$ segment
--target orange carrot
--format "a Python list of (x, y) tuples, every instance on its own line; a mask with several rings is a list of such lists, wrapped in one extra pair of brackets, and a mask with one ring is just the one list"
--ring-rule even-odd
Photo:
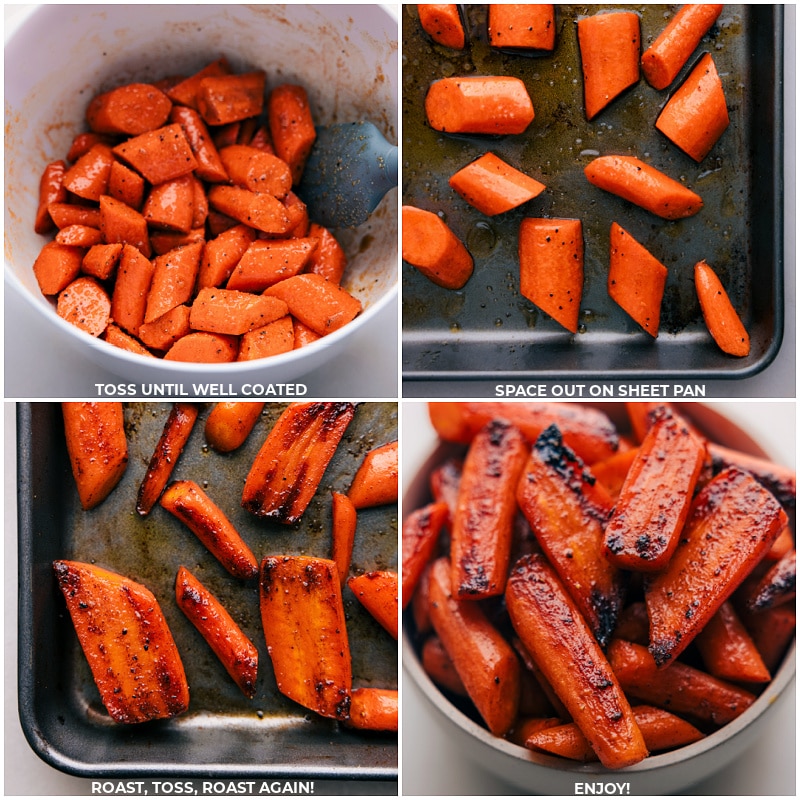
[(197, 109), (208, 125), (223, 125), (260, 115), (264, 106), (265, 73), (259, 70), (235, 75), (206, 76), (201, 79), (197, 87), (196, 98)]
[(796, 630), (796, 611), (793, 604), (785, 604), (754, 613), (746, 610), (740, 615), (762, 658), (768, 669), (773, 672), (778, 669), (790, 642), (795, 638)]
[(377, 570), (351, 577), (347, 580), (347, 584), (359, 601), (393, 638), (398, 639), (398, 585), (399, 577), (397, 573), (385, 570)]
[(181, 126), (197, 162), (197, 166), (194, 173), (200, 179), (214, 183), (227, 182), (228, 175), (210, 134), (201, 116), (195, 109), (184, 106), (173, 106), (168, 120)]
[(185, 232), (152, 230), (150, 237), (150, 241), (153, 253), (156, 256), (164, 255), (173, 250), (193, 244), (205, 244), (205, 228), (201, 227)]
[(96, 228), (79, 225), (74, 225), (59, 229), (55, 237), (55, 241), (60, 244), (83, 248), (89, 248), (102, 243), (102, 233)]
[(757, 481), (767, 488), (782, 504), (788, 507), (794, 507), (796, 499), (796, 475), (795, 470), (776, 463), (765, 458), (761, 458), (725, 447), (710, 441), (708, 445), (715, 473), (721, 471), (730, 466), (735, 466), (753, 475)]
[(280, 240), (255, 240), (249, 245), (232, 271), (226, 285), (227, 289), (251, 292), (262, 292), (282, 280), (297, 275), (303, 271), (317, 245), (316, 239), (308, 238)]
[(209, 203), (212, 207), (236, 220), (266, 233), (283, 234), (289, 230), (291, 221), (283, 204), (278, 199), (267, 194), (259, 194), (238, 187), (217, 185), (211, 188), (208, 194)]
[(773, 545), (765, 556), (765, 559), (771, 561), (778, 561), (788, 554), (794, 547), (794, 539), (790, 525), (787, 525), (775, 541)]
[(577, 332), (583, 285), (583, 241), (581, 220), (525, 218), (520, 224), (518, 246), (520, 269), (520, 293), (545, 312), (566, 329), (573, 333)]
[(74, 164), (78, 159), (86, 153), (96, 144), (101, 143), (111, 146), (115, 141), (115, 137), (91, 132), (84, 132), (76, 135), (73, 139), (67, 154), (67, 161)]
[(77, 278), (81, 270), (84, 251), (78, 248), (53, 242), (47, 242), (37, 256), (33, 265), (33, 270), (40, 289), (44, 295), (54, 295), (58, 294)]
[(223, 148), (218, 154), (231, 182), (235, 185), (259, 193), (267, 193), (279, 199), (284, 199), (292, 188), (292, 175), (289, 166), (281, 158), (250, 146), (236, 144)]
[(555, 47), (555, 10), (553, 4), (489, 4), (488, 13), (488, 33), (491, 46), (501, 48), (519, 48), (550, 51)]
[(95, 96), (87, 106), (86, 117), (90, 129), (96, 133), (138, 135), (159, 128), (166, 122), (172, 107), (169, 97), (152, 85), (141, 83), (130, 83)]
[(213, 288), (204, 288), (197, 293), (191, 308), (190, 324), (194, 330), (233, 335), (237, 335), (252, 331), (285, 316), (288, 310), (286, 304), (277, 298), (255, 295), (245, 292)]
[(102, 196), (99, 201), (100, 209), (100, 227), (105, 243), (118, 243), (129, 244), (137, 248), (145, 257), (149, 258), (151, 250), (146, 221), (142, 215), (134, 209), (109, 196)]
[(704, 260), (695, 264), (695, 286), (705, 322), (711, 336), (723, 352), (736, 357), (746, 357), (750, 351), (750, 341), (749, 336), (728, 295), (715, 272)]
[(700, 197), (677, 181), (670, 178), (658, 170), (635, 157), (627, 156), (602, 156), (593, 160), (584, 170), (586, 176), (590, 183), (639, 206), (662, 218), (673, 220), (695, 215), (702, 208), (703, 203)]
[(305, 324), (296, 319), (292, 318), (293, 320), (294, 342), (293, 349), (297, 349), (301, 347), (306, 346), (320, 339), (320, 335), (315, 332)]
[(638, 600), (625, 607), (621, 613), (613, 633), (613, 638), (617, 638), (645, 646), (649, 643), (649, 620), (645, 603)]
[(591, 120), (620, 94), (638, 82), (639, 78), (640, 32), (639, 15), (633, 12), (620, 11), (579, 18), (577, 25), (584, 84), (585, 107), (587, 119)]
[(152, 227), (187, 233), (192, 227), (194, 211), (194, 190), (191, 175), (184, 175), (177, 178), (171, 179), (152, 187), (144, 203), (142, 213), (148, 224)]
[(542, 183), (512, 167), (489, 151), (454, 174), (449, 180), (449, 185), (470, 204), (486, 215), (493, 216), (511, 210), (539, 195), (546, 187)]
[(265, 358), (289, 352), (294, 349), (294, 328), (291, 316), (286, 315), (261, 327), (245, 333), (241, 339), (237, 360), (241, 361)]
[(255, 230), (247, 225), (241, 224), (234, 226), (207, 242), (204, 248), (200, 265), (197, 284), (198, 289), (220, 286), (226, 282), (234, 268), (244, 254), (251, 243), (255, 241)]
[(70, 192), (86, 200), (98, 201), (102, 195), (107, 194), (108, 185), (111, 167), (114, 160), (112, 151), (106, 144), (96, 144), (72, 166), (67, 170), (63, 177), (63, 187)]
[(104, 332), (110, 321), (110, 300), (104, 289), (93, 277), (79, 277), (73, 281), (59, 294), (57, 304), (57, 312), (59, 316), (93, 336), (98, 337)]
[(206, 440), (211, 447), (218, 452), (225, 453), (238, 449), (246, 440), (260, 417), (265, 404), (261, 402), (219, 402), (214, 405), (206, 420), (204, 430)]
[(397, 731), (399, 718), (399, 696), (397, 690), (384, 689), (368, 687), (353, 690), (351, 695), (350, 718), (344, 723), (349, 727), (365, 730), (388, 731)]
[(648, 82), (656, 89), (663, 89), (670, 85), (706, 33), (718, 18), (723, 8), (722, 4), (687, 4), (681, 8), (653, 43), (644, 53), (641, 60), (642, 70)]
[(191, 300), (199, 267), (199, 260), (203, 247), (202, 243), (195, 243), (169, 252), (155, 258), (152, 281), (148, 295), (144, 322), (152, 322), (168, 311)]
[(306, 91), (302, 86), (282, 84), (271, 91), (268, 103), (268, 117), (273, 146), (278, 157), (288, 164), (291, 172), (293, 185), (299, 184), (307, 158), (317, 137)]
[(638, 448), (631, 448), (617, 453), (602, 461), (597, 462), (592, 465), (592, 471), (595, 477), (609, 493), (613, 501), (618, 498), (629, 469), (638, 452)]
[(449, 509), (446, 503), (434, 502), (411, 512), (404, 521), (402, 527), (402, 607), (406, 608), (410, 602), (427, 564), (435, 553), (441, 531), (449, 515)]
[(473, 259), (462, 243), (443, 220), (432, 212), (410, 206), (404, 205), (402, 209), (402, 258), (416, 268), (431, 281), (447, 289), (460, 289), (466, 284), (473, 272)]
[(192, 172), (198, 165), (181, 125), (173, 123), (134, 137), (116, 146), (112, 152), (133, 168), (152, 184), (157, 184)]
[(197, 109), (197, 101), (196, 96), (200, 82), (207, 77), (215, 77), (231, 74), (231, 68), (226, 58), (222, 57), (208, 64), (196, 73), (172, 86), (166, 89), (167, 95), (178, 105)]
[(336, 284), (340, 283), (347, 265), (347, 257), (344, 250), (332, 233), (326, 228), (316, 223), (310, 223), (308, 237), (317, 239), (317, 245), (312, 252), (306, 264), (305, 271), (321, 275), (330, 281)]
[(661, 303), (668, 274), (667, 268), (618, 224), (614, 221), (611, 226), (610, 243), (610, 264), (608, 276), (608, 290), (610, 297), (646, 331), (655, 338), (659, 331)]
[(331, 558), (336, 564), (342, 588), (347, 580), (349, 572), (357, 523), (357, 510), (347, 495), (337, 492), (332, 492), (332, 549)]
[(126, 333), (115, 324), (110, 323), (102, 337), (106, 342), (129, 352), (137, 354), (146, 357), (153, 358), (154, 356), (139, 340)]
[(287, 215), (289, 217), (290, 223), (285, 235), (288, 237), (307, 238), (309, 234), (310, 224), (310, 219), (306, 204), (294, 192), (290, 191), (282, 201)]
[(464, 48), (466, 39), (458, 4), (417, 4), (417, 11), (421, 27), (435, 42), (449, 48), (460, 50)]
[(796, 589), (796, 552), (793, 548), (771, 566), (769, 570), (758, 583), (747, 601), (748, 607), (752, 610), (758, 612), (794, 600)]
[(193, 332), (179, 339), (164, 356), (165, 360), (198, 363), (228, 363), (236, 360), (238, 352), (238, 342), (236, 338), (228, 335), (203, 332)]
[(148, 259), (135, 247), (124, 243), (120, 256), (111, 304), (111, 314), (113, 321), (130, 334), (137, 335), (144, 321), (147, 298), (152, 280), (154, 267), (153, 263)]
[(425, 640), (421, 652), (421, 662), (424, 670), (437, 685), (457, 695), (467, 697), (467, 692), (463, 683), (459, 677), (452, 660), (445, 650), (438, 636), (432, 635)]
[(454, 457), (447, 459), (432, 470), (429, 479), (431, 493), (436, 503), (443, 503), (448, 507), (449, 519), (444, 520), (444, 524), (450, 525), (456, 509), (461, 477), (463, 469), (463, 460)]
[(101, 211), (95, 206), (90, 206), (59, 202), (55, 202), (48, 205), (48, 211), (57, 228), (61, 228), (76, 224), (86, 225), (92, 227), (100, 227), (101, 221)]
[(396, 502), (398, 495), (398, 443), (396, 440), (369, 451), (365, 456), (355, 475), (348, 491), (348, 496), (354, 505), (358, 509)]
[(64, 203), (67, 198), (67, 191), (63, 184), (63, 179), (67, 169), (66, 164), (62, 159), (51, 163), (46, 166), (40, 179), (39, 190), (39, 200), (34, 225), (34, 231), (38, 234), (44, 234), (50, 232), (55, 225), (47, 207), (52, 203)]
[(114, 271), (119, 261), (123, 248), (122, 243), (96, 244), (89, 249), (82, 261), (82, 270), (84, 274), (103, 280), (109, 279)]
[(186, 305), (178, 305), (152, 321), (141, 325), (138, 330), (138, 337), (147, 347), (161, 351), (167, 351), (180, 339), (191, 332), (190, 319), (191, 309)]
[(115, 160), (111, 167), (108, 183), (108, 195), (114, 199), (135, 210), (139, 210), (143, 204), (145, 189), (145, 181), (140, 175), (120, 162)]

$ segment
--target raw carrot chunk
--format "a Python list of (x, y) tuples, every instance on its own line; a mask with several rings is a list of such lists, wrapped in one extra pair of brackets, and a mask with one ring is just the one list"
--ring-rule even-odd
[(255, 230), (248, 226), (242, 224), (234, 226), (206, 243), (204, 247), (200, 265), (197, 285), (198, 289), (220, 286), (226, 282), (234, 268), (255, 238)]
[(98, 201), (102, 195), (107, 194), (110, 172), (114, 160), (112, 150), (104, 144), (96, 144), (72, 166), (65, 173), (63, 179), (63, 186), (70, 192), (86, 200)]
[(420, 24), (424, 31), (437, 43), (450, 48), (459, 50), (464, 48), (466, 38), (458, 4), (417, 4), (417, 10)]
[(245, 333), (241, 340), (237, 360), (241, 361), (258, 359), (289, 352), (294, 349), (294, 329), (292, 318), (287, 315), (264, 326)]
[(89, 104), (86, 114), (87, 122), (93, 131), (106, 134), (117, 134), (138, 135), (160, 127), (166, 122), (172, 107), (171, 99), (153, 85), (141, 83), (132, 83), (114, 89), (94, 97)]
[(173, 250), (193, 244), (205, 244), (205, 230), (203, 226), (186, 232), (159, 230), (153, 230), (150, 236), (150, 240), (154, 256), (161, 256)]
[(167, 89), (166, 93), (174, 103), (197, 110), (197, 92), (201, 81), (208, 77), (217, 77), (231, 74), (232, 70), (225, 56), (210, 63), (194, 74)]
[(270, 95), (268, 105), (269, 123), (273, 146), (278, 157), (287, 163), (291, 171), (292, 180), (295, 185), (299, 182), (307, 159), (316, 138), (316, 132), (306, 92), (302, 86), (285, 84), (275, 88)]
[(64, 202), (67, 198), (67, 191), (63, 184), (64, 176), (67, 170), (66, 164), (62, 159), (48, 164), (42, 174), (39, 186), (39, 201), (34, 224), (34, 231), (38, 234), (44, 234), (49, 232), (56, 226), (47, 208), (51, 203)]
[(213, 187), (208, 194), (209, 203), (217, 210), (238, 221), (263, 232), (275, 234), (284, 234), (291, 228), (291, 221), (283, 204), (280, 200), (268, 194), (252, 192), (239, 187), (218, 185)]
[(103, 144), (111, 146), (115, 142), (115, 137), (91, 132), (86, 132), (76, 135), (71, 144), (67, 154), (67, 161), (74, 164), (78, 159), (86, 153), (96, 144)]
[(180, 232), (188, 232), (192, 227), (194, 211), (194, 190), (191, 175), (184, 175), (179, 177), (165, 181), (153, 187), (148, 195), (143, 208), (142, 213), (149, 226)]
[(238, 343), (235, 337), (226, 335), (203, 332), (194, 332), (185, 336), (176, 342), (164, 356), (165, 360), (201, 363), (226, 363), (235, 361), (238, 353)]
[(151, 253), (151, 247), (148, 235), (147, 223), (144, 217), (134, 209), (109, 196), (101, 196), (100, 201), (100, 229), (106, 243), (120, 243), (132, 245), (138, 249), (144, 257), (149, 257)]
[(750, 353), (750, 341), (749, 336), (728, 295), (715, 272), (704, 260), (695, 264), (695, 285), (705, 323), (712, 337), (722, 351), (732, 356), (745, 357)]
[(110, 300), (107, 294), (100, 284), (92, 277), (79, 277), (71, 283), (59, 294), (57, 304), (57, 312), (59, 316), (93, 336), (98, 337), (104, 332), (110, 321)]
[(191, 309), (185, 305), (179, 305), (152, 321), (141, 325), (138, 331), (138, 337), (146, 346), (159, 351), (167, 351), (180, 339), (191, 332), (190, 319)]
[(95, 206), (80, 205), (68, 203), (55, 202), (48, 205), (48, 211), (56, 226), (59, 229), (70, 225), (77, 224), (87, 225), (91, 227), (99, 227), (101, 223), (101, 211)]
[(280, 158), (251, 146), (235, 144), (224, 148), (218, 153), (231, 182), (235, 185), (253, 192), (269, 194), (279, 199), (284, 199), (292, 187), (292, 175), (288, 164)]
[(262, 70), (233, 75), (206, 76), (198, 84), (196, 96), (197, 109), (208, 125), (223, 125), (260, 115), (263, 109), (266, 75)]
[(60, 244), (83, 248), (90, 248), (102, 242), (102, 233), (96, 228), (79, 225), (74, 225), (65, 227), (59, 230), (55, 237), (55, 241)]
[(210, 133), (199, 113), (195, 110), (186, 106), (174, 106), (170, 114), (170, 121), (181, 126), (197, 162), (197, 166), (194, 173), (200, 179), (216, 183), (227, 181), (228, 177)]
[(58, 294), (77, 278), (81, 270), (84, 251), (79, 248), (61, 244), (53, 241), (44, 245), (33, 264), (33, 270), (42, 294), (49, 296)]
[(117, 275), (112, 297), (111, 314), (114, 321), (127, 332), (138, 336), (139, 330), (144, 321), (146, 305), (155, 266), (136, 247), (126, 244), (123, 245), (117, 270)]
[(140, 210), (143, 201), (145, 190), (145, 182), (143, 177), (120, 162), (115, 160), (111, 167), (108, 184), (108, 195), (133, 209)]
[(191, 327), (195, 330), (234, 335), (245, 334), (287, 315), (288, 309), (287, 304), (275, 297), (254, 295), (246, 292), (214, 288), (200, 289), (192, 305), (190, 320)]
[(282, 201), (286, 212), (290, 222), (285, 235), (286, 237), (303, 238), (307, 238), (310, 226), (310, 221), (306, 204), (295, 193), (290, 191)]
[(148, 295), (144, 322), (151, 322), (176, 306), (186, 303), (191, 299), (196, 280), (203, 243), (196, 243), (169, 252), (155, 259), (152, 281)]
[(252, 292), (261, 292), (283, 280), (299, 274), (304, 269), (317, 245), (317, 240), (309, 238), (280, 240), (256, 240), (250, 244), (231, 273), (226, 285), (228, 289)]
[(181, 124), (170, 124), (130, 139), (116, 146), (112, 152), (140, 173), (146, 180), (155, 185), (191, 172), (198, 166)]
[(294, 337), (294, 344), (293, 349), (297, 349), (304, 346), (311, 344), (322, 337), (309, 327), (293, 317)]
[(321, 275), (333, 283), (339, 284), (341, 280), (347, 265), (347, 257), (344, 250), (335, 237), (329, 230), (321, 225), (312, 222), (309, 228), (308, 237), (317, 239), (317, 245), (312, 252), (306, 266), (307, 272)]
[(83, 273), (101, 280), (106, 280), (110, 278), (119, 261), (124, 247), (120, 242), (112, 244), (96, 244), (89, 249), (83, 259), (82, 266)]
[(488, 14), (488, 30), (490, 43), (493, 47), (504, 48), (519, 48), (551, 51), (555, 44), (555, 10), (553, 4), (490, 4)]

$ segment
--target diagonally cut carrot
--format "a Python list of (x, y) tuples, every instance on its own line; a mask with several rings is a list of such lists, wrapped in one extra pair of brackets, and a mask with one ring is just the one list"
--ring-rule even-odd
[(744, 326), (720, 280), (714, 271), (704, 260), (695, 264), (695, 286), (705, 322), (710, 334), (722, 351), (732, 356), (745, 357), (750, 353), (750, 338)]

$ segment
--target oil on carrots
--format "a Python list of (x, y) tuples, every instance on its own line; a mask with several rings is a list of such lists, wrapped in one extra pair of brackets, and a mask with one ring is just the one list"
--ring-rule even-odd
[(750, 338), (725, 289), (715, 271), (704, 260), (695, 264), (694, 277), (697, 294), (705, 323), (713, 339), (722, 351), (735, 357), (746, 357), (750, 351)]

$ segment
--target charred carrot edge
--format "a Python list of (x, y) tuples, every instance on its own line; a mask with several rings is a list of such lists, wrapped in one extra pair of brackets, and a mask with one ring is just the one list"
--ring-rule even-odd
[(506, 604), (514, 629), (590, 744), (604, 766), (613, 769), (623, 768), (639, 762), (647, 756), (647, 749), (628, 702), (605, 656), (574, 602), (544, 557), (532, 554), (523, 558), (511, 569), (506, 592)]
[(270, 518), (285, 524), (292, 524), (299, 519), (316, 491), (323, 474), (355, 412), (352, 403), (294, 403), (283, 412), (261, 447), (247, 476), (242, 497), (242, 506), (256, 516)]
[(526, 218), (520, 223), (518, 246), (520, 270), (520, 293), (573, 334), (577, 332), (584, 277), (584, 252), (582, 228), (580, 220)]
[(472, 257), (461, 241), (440, 217), (432, 212), (410, 206), (404, 205), (402, 209), (402, 259), (417, 269), (431, 281), (447, 289), (461, 289), (472, 275), (474, 264)]
[(421, 651), (421, 662), (424, 670), (436, 685), (457, 695), (467, 697), (467, 691), (456, 670), (452, 660), (445, 650), (439, 637), (431, 634), (425, 641)]
[(351, 577), (347, 581), (348, 586), (359, 601), (393, 638), (398, 639), (398, 585), (399, 577), (397, 573), (385, 570), (378, 570)]
[(204, 432), (206, 440), (215, 451), (227, 453), (237, 449), (242, 445), (250, 434), (261, 414), (265, 403), (261, 402), (218, 402), (213, 408), (206, 419)]
[(756, 646), (767, 668), (772, 672), (776, 671), (779, 667), (789, 644), (795, 638), (796, 628), (796, 610), (792, 604), (784, 604), (757, 613), (751, 612), (746, 609), (740, 611), (740, 616)]
[(639, 79), (640, 35), (639, 15), (632, 12), (619, 11), (580, 18), (577, 23), (577, 30), (584, 82), (584, 94), (586, 117), (591, 120), (624, 91), (637, 83)]
[(692, 667), (677, 661), (662, 669), (656, 666), (655, 660), (645, 647), (621, 640), (615, 639), (608, 645), (608, 658), (619, 682), (625, 691), (645, 702), (702, 720), (722, 725), (733, 720), (747, 709), (756, 699), (753, 694)]
[(38, 204), (34, 225), (34, 231), (38, 234), (45, 234), (51, 231), (55, 225), (48, 208), (51, 203), (64, 203), (67, 199), (67, 191), (63, 184), (63, 179), (67, 169), (66, 161), (60, 160), (51, 163), (46, 166), (40, 178)]
[(355, 475), (348, 491), (348, 496), (356, 508), (361, 509), (396, 502), (398, 495), (398, 443), (396, 440), (369, 451), (365, 456)]
[(523, 434), (511, 424), (499, 419), (488, 423), (472, 440), (463, 467), (456, 511), (452, 523), (450, 548), (452, 590), (457, 599), (480, 599), (504, 594), (510, 561), (514, 518), (516, 514), (516, 492), (520, 477), (528, 457), (528, 444)]
[(92, 131), (105, 134), (117, 134), (138, 135), (160, 127), (166, 122), (172, 107), (172, 102), (164, 93), (151, 84), (139, 83), (129, 83), (93, 97), (87, 108), (86, 119)]
[(706, 33), (718, 18), (723, 8), (722, 4), (687, 4), (682, 7), (643, 55), (641, 60), (642, 70), (648, 82), (656, 89), (663, 89), (670, 85)]
[(231, 575), (244, 580), (254, 578), (258, 573), (258, 562), (252, 552), (223, 512), (193, 480), (173, 481), (165, 490), (160, 499), (160, 504), (188, 527)]
[(103, 334), (111, 320), (110, 316), (111, 302), (109, 297), (104, 288), (93, 278), (84, 276), (77, 278), (61, 291), (58, 297), (56, 308), (57, 315), (94, 337), (98, 337)]
[(332, 539), (331, 558), (336, 564), (342, 588), (348, 579), (357, 524), (357, 510), (347, 495), (337, 492), (332, 492)]
[(158, 500), (169, 479), (188, 440), (198, 415), (198, 407), (188, 403), (176, 403), (171, 409), (139, 490), (137, 500), (137, 512), (143, 516), (147, 515)]
[(631, 448), (615, 454), (604, 460), (592, 464), (592, 471), (595, 477), (608, 492), (613, 501), (617, 499), (630, 467), (638, 452), (638, 447)]
[[(520, 717), (506, 738), (516, 744), (523, 747), (528, 747), (527, 742), (530, 737), (543, 730), (558, 727), (564, 724), (562, 720), (557, 717), (524, 717), (521, 714)], [(531, 747), (528, 749), (535, 749)]]
[(581, 460), (565, 445), (557, 426), (550, 426), (536, 441), (518, 483), (517, 500), (537, 539), (600, 644), (605, 646), (613, 630), (622, 607), (624, 588), (621, 572), (605, 558), (603, 552), (603, 527), (611, 509), (611, 501)]
[(397, 731), (399, 719), (399, 695), (397, 690), (368, 687), (353, 689), (351, 695), (350, 718), (344, 723), (349, 727), (365, 730), (384, 731)]
[(258, 652), (255, 646), (242, 631), (218, 599), (185, 567), (181, 566), (178, 571), (175, 585), (176, 601), (179, 607), (204, 638), (220, 660), (228, 673), (244, 694), (251, 699), (255, 696), (258, 664)]
[(514, 651), (488, 619), (480, 604), (469, 601), (459, 601), (452, 595), (448, 559), (442, 558), (432, 564), (429, 592), (429, 606), (431, 621), (469, 696), (490, 731), (497, 736), (505, 735), (511, 727), (517, 715), (520, 695), (520, 665)]
[(611, 155), (596, 158), (585, 167), (584, 172), (589, 182), (597, 187), (627, 200), (664, 219), (673, 220), (691, 216), (699, 212), (703, 206), (702, 198), (679, 182), (674, 180), (655, 168), (635, 157)]
[(441, 531), (450, 514), (448, 504), (441, 502), (434, 502), (412, 512), (405, 519), (402, 526), (402, 607), (406, 608), (411, 600), (426, 565), (435, 553)]
[(744, 357), (750, 354), (750, 338), (726, 291), (715, 272), (704, 260), (695, 265), (695, 283), (697, 294), (705, 323), (713, 339), (723, 352), (733, 356)]
[(754, 611), (762, 611), (793, 600), (796, 594), (796, 550), (793, 548), (774, 564), (759, 582), (748, 601), (748, 607)]
[(488, 32), (490, 45), (499, 48), (526, 49), (548, 51), (553, 50), (555, 45), (555, 7), (551, 4), (503, 4), (495, 3), (488, 6)]
[(323, 716), (343, 721), (350, 716), (352, 678), (350, 650), (340, 585), (334, 562), (324, 559), (289, 555), (265, 557), (262, 561), (260, 576), (260, 605), (263, 630), (279, 690), (289, 698)]
[(445, 524), (449, 527), (455, 514), (460, 483), (463, 467), (463, 460), (459, 458), (449, 458), (432, 470), (429, 478), (430, 490), (435, 502), (445, 504), (449, 511), (449, 519), (445, 520)]
[(426, 116), (429, 124), (434, 130), (454, 134), (521, 134), (528, 128), (535, 116), (533, 105), (525, 84), (518, 78), (506, 76), (444, 78), (433, 82), (428, 90), (425, 101)]
[(173, 717), (184, 712), (189, 706), (189, 690), (182, 662), (171, 633), (156, 598), (141, 584), (95, 565), (65, 560), (58, 560), (53, 563), (56, 579), (63, 594), (79, 640), (108, 713), (116, 722), (133, 723)]
[(466, 42), (466, 37), (458, 6), (457, 4), (417, 4), (417, 11), (421, 27), (435, 42), (449, 48), (459, 50), (464, 49)]
[(729, 468), (705, 486), (694, 502), (679, 544), (665, 570), (645, 579), (645, 597), (651, 624), (650, 651), (659, 667), (665, 667), (680, 654), (769, 549), (786, 523), (787, 517), (775, 498), (749, 475), (735, 468)]
[(81, 505), (86, 510), (96, 507), (107, 497), (120, 481), (127, 467), (128, 459), (128, 448), (124, 425), (124, 416), (122, 404), (117, 402), (64, 402), (62, 408), (67, 449)]

